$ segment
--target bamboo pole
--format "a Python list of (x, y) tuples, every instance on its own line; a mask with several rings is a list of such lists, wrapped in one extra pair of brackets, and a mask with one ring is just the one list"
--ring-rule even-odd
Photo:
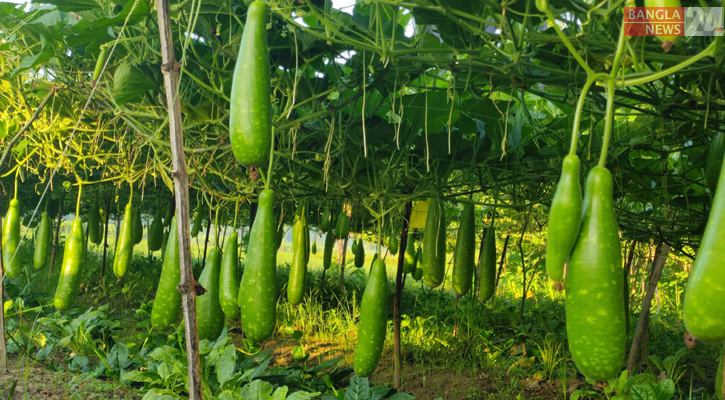
[(203, 400), (196, 314), (196, 301), (197, 291), (200, 286), (194, 279), (190, 246), (189, 183), (184, 154), (183, 141), (183, 131), (179, 96), (177, 92), (179, 86), (180, 64), (175, 60), (170, 14), (170, 7), (169, 0), (158, 0), (157, 5), (157, 11), (162, 58), (162, 71), (164, 79), (167, 105), (169, 109), (169, 118), (170, 141), (172, 157), (172, 174), (174, 185), (177, 226), (179, 241), (180, 271), (180, 283), (177, 288), (182, 296), (182, 304), (187, 355), (189, 400)]

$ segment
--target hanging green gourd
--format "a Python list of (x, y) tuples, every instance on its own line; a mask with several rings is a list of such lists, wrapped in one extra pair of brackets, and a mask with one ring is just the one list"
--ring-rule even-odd
[(3, 264), (7, 278), (14, 278), (18, 276), (21, 270), (20, 263), (20, 258), (17, 251), (20, 243), (20, 224), (19, 203), (17, 199), (12, 199), (9, 203), (9, 207), (5, 218), (3, 221), (2, 250)]
[(246, 167), (253, 166), (263, 166), (268, 159), (272, 142), (271, 72), (267, 39), (267, 6), (261, 1), (253, 1), (247, 10), (247, 17), (234, 71), (230, 99), (230, 136), (233, 153), (238, 162)]
[(331, 217), (332, 219), (331, 213), (329, 207), (325, 207), (325, 208), (319, 227), (320, 231), (324, 233), (328, 233), (331, 227)]
[(133, 224), (134, 214), (132, 206), (132, 199), (130, 198), (125, 208), (125, 211), (121, 227), (118, 233), (119, 236), (117, 242), (113, 265), (114, 274), (119, 278), (124, 276), (132, 260), (134, 242), (133, 241)]
[(239, 318), (240, 314), (238, 300), (240, 284), (238, 274), (239, 265), (238, 264), (238, 234), (233, 228), (227, 240), (223, 253), (220, 280), (220, 304), (227, 321), (233, 321)]
[(338, 216), (335, 229), (335, 234), (336, 238), (341, 240), (345, 239), (348, 235), (349, 231), (349, 217), (343, 207), (343, 209)]
[(151, 321), (153, 328), (162, 331), (170, 329), (177, 320), (181, 309), (181, 293), (176, 289), (180, 282), (180, 261), (176, 218), (172, 217), (167, 241), (164, 243), (165, 251), (162, 251), (163, 257), (162, 271), (152, 309), (151, 317)]
[(301, 303), (305, 291), (307, 276), (307, 265), (308, 261), (307, 250), (307, 245), (309, 242), (307, 219), (307, 204), (303, 202), (298, 206), (293, 227), (293, 260), (290, 269), (289, 281), (287, 287), (287, 292), (288, 302), (293, 305)]
[(100, 217), (98, 204), (94, 201), (91, 206), (89, 211), (88, 218), (88, 239), (91, 243), (96, 244), (100, 244), (102, 238), (99, 221)]
[(311, 246), (311, 252), (312, 254), (316, 254), (317, 253), (317, 249), (316, 240), (314, 241), (313, 242)]
[(54, 304), (57, 309), (61, 311), (68, 310), (74, 303), (78, 294), (83, 273), (86, 251), (86, 244), (82, 220), (79, 216), (82, 186), (79, 186), (77, 203), (76, 208), (76, 217), (72, 223), (70, 232), (66, 240), (65, 248), (61, 265), (60, 274), (54, 298)]
[(133, 209), (133, 220), (132, 229), (133, 243), (134, 245), (138, 244), (142, 241), (143, 237), (143, 223), (141, 217), (141, 211), (138, 209)]
[(376, 260), (373, 264), (362, 298), (357, 342), (354, 354), (353, 366), (356, 375), (364, 377), (370, 376), (375, 370), (379, 362), (385, 341), (388, 311), (387, 303), (388, 297), (388, 283), (385, 264), (382, 260)]
[(365, 253), (364, 246), (361, 239), (359, 239), (357, 244), (355, 253), (354, 254), (354, 264), (356, 268), (360, 268), (364, 266), (365, 258)]
[(335, 240), (334, 236), (331, 232), (326, 234), (324, 245), (323, 260), (323, 269), (329, 269), (332, 264), (332, 256), (334, 248)]
[(247, 337), (254, 342), (262, 342), (271, 337), (275, 330), (277, 301), (276, 286), (277, 226), (274, 213), (274, 192), (268, 188), (260, 192), (257, 214), (250, 233), (247, 258), (244, 272), (239, 290), (238, 304), (241, 309), (241, 320)]
[(43, 212), (41, 218), (36, 234), (34, 254), (34, 266), (36, 270), (44, 268), (48, 262), (48, 259), (52, 236), (52, 226), (48, 212)]
[(399, 241), (397, 236), (392, 230), (391, 232), (388, 241), (388, 249), (391, 254), (397, 255), (399, 248)]
[(151, 252), (160, 250), (163, 244), (163, 236), (164, 226), (162, 221), (163, 217), (162, 210), (157, 210), (157, 211), (148, 231), (148, 247)]
[(459, 296), (464, 296), (471, 288), (475, 263), (475, 214), (473, 204), (464, 204), (459, 224), (452, 276), (452, 285), (455, 293)]
[(224, 327), (224, 315), (220, 304), (219, 295), (219, 290), (221, 262), (221, 252), (214, 247), (208, 250), (205, 266), (199, 278), (198, 283), (206, 289), (206, 294), (197, 297), (196, 302), (197, 328), (200, 340), (216, 340), (221, 333)]
[[(570, 258), (566, 279), (566, 323), (570, 351), (577, 367), (585, 376), (596, 381), (605, 382), (618, 376), (624, 360), (626, 341), (625, 312), (624, 304), (620, 237), (613, 205), (613, 181), (610, 172), (605, 168), (597, 166), (590, 171), (586, 183), (583, 209), (584, 213), (579, 234)], [(685, 308), (692, 299), (686, 294)], [(687, 307), (684, 313), (687, 319)]]
[(417, 253), (415, 244), (413, 240), (413, 236), (411, 232), (409, 232), (407, 238), (407, 244), (405, 252), (404, 259), (403, 272), (407, 274), (413, 273), (416, 267), (416, 255)]
[(432, 197), (427, 214), (423, 244), (423, 278), (426, 285), (432, 288), (438, 287), (443, 281), (445, 274), (446, 250), (446, 225), (443, 204), (438, 197)]

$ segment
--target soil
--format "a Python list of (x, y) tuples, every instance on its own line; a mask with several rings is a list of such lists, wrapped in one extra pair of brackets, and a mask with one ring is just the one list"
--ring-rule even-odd
[[(30, 363), (26, 366), (24, 359), (20, 359), (15, 355), (9, 355), (8, 364), (8, 372), (0, 375), (0, 392), (3, 399), (56, 400), (78, 399), (137, 400), (143, 396), (123, 390), (119, 384), (104, 380), (91, 378), (86, 380), (79, 379), (73, 374), (66, 372), (50, 371), (43, 365)], [(15, 387), (11, 398), (10, 391)]]

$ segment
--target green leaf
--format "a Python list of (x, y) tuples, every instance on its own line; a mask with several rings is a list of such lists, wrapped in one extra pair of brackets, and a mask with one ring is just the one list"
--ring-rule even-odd
[(30, 56), (24, 56), (21, 60), (17, 68), (12, 72), (10, 76), (13, 77), (18, 73), (35, 67), (44, 63), (54, 56), (54, 54), (52, 46), (48, 44), (44, 36), (41, 36), (41, 48), (40, 52), (34, 55)]
[(155, 373), (148, 371), (129, 371), (123, 375), (124, 380), (135, 382), (141, 382), (152, 383), (158, 380), (159, 376)]
[(248, 400), (269, 400), (271, 397), (273, 389), (272, 385), (270, 383), (260, 380), (255, 380), (250, 383), (246, 385), (241, 389), (240, 394), (243, 399)]
[(222, 385), (231, 378), (234, 372), (236, 361), (236, 349), (234, 345), (227, 345), (224, 349), (218, 360), (216, 361), (215, 366), (217, 374), (217, 379), (220, 385)]
[[(90, 29), (101, 27), (107, 27), (111, 26), (122, 25), (133, 8), (133, 12), (127, 24), (133, 24), (137, 22), (148, 15), (150, 9), (148, 0), (129, 0), (120, 13), (113, 17), (108, 17), (100, 18), (91, 25)], [(134, 3), (136, 4), (134, 9)]]
[(369, 388), (369, 383), (368, 378), (360, 377), (354, 374), (351, 378), (349, 387), (345, 394), (345, 400), (371, 400), (371, 392)]
[(632, 387), (630, 396), (632, 400), (658, 400), (654, 392), (650, 386), (646, 385), (636, 385)]
[(122, 105), (130, 101), (137, 100), (150, 88), (155, 86), (153, 81), (147, 76), (138, 64), (131, 64), (127, 63), (120, 66), (116, 69), (114, 76), (114, 99), (118, 105)]
[(284, 400), (286, 399), (288, 390), (289, 390), (287, 386), (281, 386), (276, 389), (273, 394), (271, 399), (274, 400)]
[(247, 400), (243, 398), (238, 394), (230, 390), (225, 390), (216, 398), (219, 400)]
[(41, 1), (32, 1), (32, 4), (46, 4), (55, 5), (58, 10), (68, 12), (77, 12), (91, 10), (100, 8), (100, 5), (96, 2), (92, 0), (43, 0)]

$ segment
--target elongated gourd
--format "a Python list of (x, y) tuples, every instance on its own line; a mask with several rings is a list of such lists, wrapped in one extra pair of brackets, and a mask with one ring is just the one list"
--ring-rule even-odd
[(564, 157), (561, 176), (550, 206), (548, 234), (546, 249), (546, 267), (549, 277), (555, 281), (561, 281), (564, 276), (564, 265), (568, 260), (577, 238), (581, 224), (582, 202), (579, 174), (580, 163), (578, 157), (574, 155)]
[(132, 207), (131, 199), (130, 199), (126, 206), (122, 224), (118, 234), (117, 247), (115, 253), (113, 265), (114, 274), (119, 278), (123, 277), (130, 265), (133, 253), (133, 248), (134, 244), (133, 237), (133, 225), (134, 213)]
[(307, 245), (304, 241), (308, 241), (307, 224), (307, 205), (303, 203), (298, 207), (293, 227), (293, 258), (287, 288), (287, 292), (288, 302), (293, 305), (301, 303), (306, 286), (307, 274)]
[(723, 159), (725, 155), (725, 133), (721, 132), (717, 132), (712, 142), (709, 147), (708, 156), (705, 171), (705, 176), (707, 187), (709, 188), (710, 192), (714, 194), (716, 190), (721, 169), (722, 169)]
[(132, 232), (133, 243), (134, 245), (138, 244), (142, 241), (143, 237), (143, 223), (141, 217), (141, 211), (137, 209), (134, 209), (132, 215), (133, 215)]
[(355, 348), (353, 364), (355, 374), (362, 377), (370, 376), (378, 365), (382, 352), (386, 334), (388, 312), (387, 308), (388, 292), (388, 283), (386, 272), (385, 263), (379, 259), (374, 262), (362, 297), (358, 335), (358, 340)]
[[(644, 6), (653, 8), (672, 7), (681, 7), (681, 0), (644, 0)], [(665, 49), (665, 52), (668, 52), (678, 39), (678, 36), (667, 35), (669, 36), (656, 36), (664, 42), (661, 48)], [(684, 34), (684, 32), (674, 32), (674, 28), (672, 33), (680, 33)]]
[(365, 258), (365, 253), (364, 246), (361, 239), (359, 239), (355, 250), (354, 257), (354, 264), (356, 268), (360, 268), (364, 266)]
[(88, 216), (88, 239), (91, 243), (96, 244), (100, 244), (102, 236), (100, 232), (100, 217), (98, 204), (94, 202), (91, 206)]
[(20, 227), (19, 204), (18, 199), (12, 199), (9, 203), (8, 211), (3, 222), (2, 249), (3, 264), (7, 278), (16, 278), (20, 273), (20, 258), (17, 251), (20, 241)]
[(415, 267), (411, 275), (415, 281), (420, 281), (423, 277), (423, 272), (422, 263), (423, 255), (422, 246), (419, 245), (416, 252), (415, 265)]
[(165, 229), (164, 232), (163, 240), (162, 244), (161, 253), (162, 260), (165, 260), (165, 257), (167, 248), (167, 244), (169, 239), (170, 233), (169, 229)]
[(48, 262), (48, 258), (52, 235), (52, 225), (48, 212), (43, 212), (41, 218), (37, 231), (34, 253), (34, 266), (36, 270), (44, 268)]
[(277, 302), (276, 287), (277, 225), (275, 220), (274, 209), (275, 196), (273, 190), (265, 189), (260, 193), (257, 214), (250, 234), (247, 258), (240, 288), (238, 302), (241, 312), (242, 325), (248, 338), (254, 342), (262, 342), (268, 339), (274, 333), (276, 322), (276, 306)]
[(70, 233), (66, 241), (57, 288), (55, 293), (54, 304), (57, 309), (63, 311), (69, 309), (74, 303), (79, 291), (85, 259), (85, 239), (83, 229), (83, 225), (81, 219), (77, 218), (72, 223)]
[(471, 288), (474, 268), (475, 264), (475, 212), (473, 204), (464, 204), (460, 220), (457, 238), (452, 277), (452, 284), (454, 291), (458, 296), (462, 296), (468, 293)]
[(181, 308), (181, 293), (176, 289), (180, 282), (180, 261), (176, 217), (173, 217), (165, 248), (162, 270), (153, 305), (151, 316), (151, 322), (153, 327), (161, 332), (170, 329), (174, 325), (178, 318)]
[(148, 231), (148, 249), (153, 252), (161, 249), (163, 242), (164, 230), (162, 210), (157, 210)]
[(335, 229), (335, 238), (343, 240), (348, 236), (349, 230), (349, 217), (343, 209), (338, 216)]
[(332, 256), (334, 248), (335, 240), (334, 236), (331, 231), (330, 233), (326, 234), (324, 246), (323, 259), (323, 268), (328, 269), (332, 266)]
[(718, 185), (721, 190), (716, 191), (707, 224), (694, 262), (687, 283), (683, 308), (685, 325), (688, 332), (698, 340), (709, 343), (722, 343), (725, 339), (725, 319), (722, 306), (725, 302), (725, 241), (725, 189), (725, 175), (721, 170)]
[(413, 273), (416, 267), (416, 248), (415, 244), (413, 240), (413, 236), (409, 231), (407, 238), (407, 244), (404, 256), (403, 272), (407, 274)]
[(235, 67), (230, 98), (230, 136), (233, 153), (238, 162), (246, 167), (253, 166), (263, 166), (268, 159), (272, 140), (272, 128), (271, 79), (269, 53), (267, 43), (267, 6), (261, 1), (253, 1), (247, 11), (247, 18)]
[(584, 375), (596, 381), (605, 382), (616, 377), (622, 367), (625, 351), (626, 334), (623, 289), (621, 250), (618, 228), (613, 206), (613, 189), (612, 176), (606, 168), (594, 167), (587, 176), (583, 209), (584, 213), (579, 235), (571, 255), (566, 280), (566, 322), (570, 351), (577, 367)]
[(394, 232), (391, 232), (389, 237), (388, 244), (388, 249), (391, 254), (397, 254), (398, 252), (399, 246), (399, 242), (397, 237)]
[(221, 262), (221, 252), (215, 248), (211, 248), (208, 252), (205, 266), (198, 281), (206, 290), (205, 294), (197, 297), (196, 302), (197, 328), (200, 340), (216, 340), (221, 333), (224, 327), (224, 316), (219, 299), (219, 289)]
[(317, 249), (316, 240), (314, 241), (313, 242), (311, 246), (311, 254), (315, 254), (317, 253)]
[(495, 292), (496, 278), (496, 237), (494, 224), (488, 227), (484, 241), (483, 252), (481, 256), (481, 262), (479, 274), (480, 281), (479, 290), (479, 299), (481, 302), (485, 302), (493, 296)]
[(443, 282), (445, 274), (446, 250), (446, 222), (442, 202), (437, 196), (431, 199), (426, 218), (425, 233), (423, 240), (423, 278), (426, 285), (432, 288), (438, 287)]
[(320, 231), (324, 233), (328, 233), (331, 227), (331, 213), (329, 207), (325, 207), (325, 208), (319, 227)]
[(200, 206), (196, 211), (196, 215), (193, 221), (192, 228), (190, 233), (192, 237), (196, 237), (199, 233), (202, 227), (202, 225), (204, 218), (204, 214), (203, 210)]
[(227, 240), (224, 250), (221, 268), (220, 283), (220, 304), (227, 321), (232, 321), (238, 319), (240, 314), (238, 301), (240, 284), (238, 274), (238, 235), (236, 230), (232, 230)]

